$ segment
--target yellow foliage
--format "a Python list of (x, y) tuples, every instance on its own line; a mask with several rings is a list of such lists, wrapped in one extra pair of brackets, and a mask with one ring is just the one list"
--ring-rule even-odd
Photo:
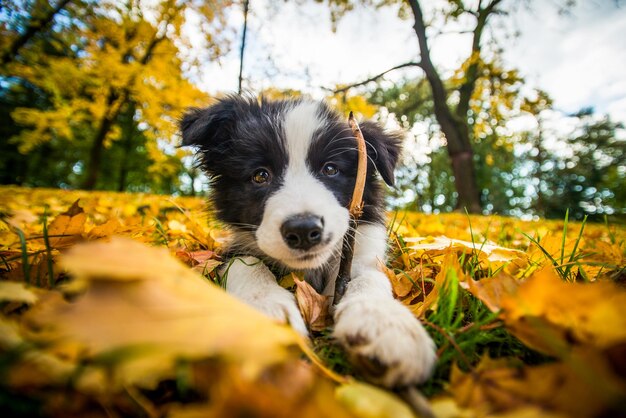
[(370, 104), (363, 96), (357, 95), (349, 95), (346, 93), (339, 93), (327, 98), (330, 105), (341, 113), (346, 115), (351, 111), (358, 117), (367, 119), (374, 116), (378, 109), (375, 105)]
[[(50, 102), (44, 109), (25, 107), (15, 109), (10, 115), (16, 123), (28, 128), (21, 130), (19, 135), (11, 139), (18, 144), (20, 152), (28, 153), (41, 144), (58, 138), (69, 141), (89, 141), (95, 137), (95, 133), (108, 120), (112, 122), (105, 139), (105, 147), (120, 139), (122, 134), (117, 118), (124, 107), (131, 103), (137, 108), (135, 119), (148, 139), (147, 145), (154, 172), (171, 174), (175, 164), (159, 151), (159, 143), (178, 144), (177, 123), (185, 108), (206, 102), (206, 95), (186, 79), (182, 72), (179, 47), (182, 35), (180, 28), (190, 14), (206, 23), (220, 17), (222, 9), (210, 2), (199, 4), (163, 0), (155, 2), (140, 2), (134, 8), (111, 2), (102, 2), (93, 13), (85, 17), (75, 36), (80, 40), (80, 53), (70, 57), (41, 54), (27, 65), (16, 64), (11, 67), (13, 73), (45, 92)], [(220, 26), (213, 26), (210, 30), (218, 32)], [(214, 48), (208, 43), (207, 50)]]

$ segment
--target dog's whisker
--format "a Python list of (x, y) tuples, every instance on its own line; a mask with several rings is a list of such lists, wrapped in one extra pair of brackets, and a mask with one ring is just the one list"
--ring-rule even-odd
[(337, 137), (345, 132), (349, 132), (351, 134), (351, 130), (349, 127), (345, 127), (335, 134), (335, 136), (330, 140), (328, 142), (323, 150), (324, 151), (335, 142), (345, 139), (354, 138), (352, 137), (354, 136), (350, 135), (339, 138)]

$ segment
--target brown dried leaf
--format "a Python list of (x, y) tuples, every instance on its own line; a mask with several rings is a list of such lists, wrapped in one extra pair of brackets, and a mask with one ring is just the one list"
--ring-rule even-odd
[(332, 318), (329, 312), (330, 302), (329, 296), (319, 295), (314, 288), (305, 281), (294, 277), (294, 281), (296, 285), (296, 298), (301, 313), (307, 325), (311, 331), (321, 331), (332, 324)]
[(344, 418), (357, 418), (335, 398), (333, 385), (327, 380), (321, 379), (312, 365), (304, 361), (292, 361), (270, 367), (255, 379), (251, 379), (238, 369), (232, 368), (220, 371), (209, 367), (203, 370), (199, 367), (195, 367), (194, 380), (201, 379), (203, 393), (207, 393), (212, 402), (208, 404), (189, 403), (173, 406), (166, 416), (174, 418), (210, 418), (233, 417), (282, 418), (316, 418), (321, 417)]
[(479, 416), (489, 416), (507, 411), (514, 411), (521, 408), (538, 407), (548, 412), (561, 413), (570, 417), (583, 417), (596, 416), (612, 409), (626, 394), (624, 383), (615, 375), (602, 355), (581, 352), (572, 354), (568, 362), (547, 364), (538, 366), (525, 366), (517, 359), (491, 359), (486, 355), (472, 372), (465, 373), (453, 366), (450, 381), (450, 388), (459, 406), (474, 409)]
[(84, 210), (80, 207), (78, 198), (67, 211), (59, 215), (52, 221), (48, 227), (49, 242), (51, 247), (57, 249), (62, 248), (66, 248), (82, 241), (82, 235), (85, 229), (85, 223), (87, 218)]
[(201, 274), (206, 275), (222, 264), (222, 262), (217, 254), (210, 250), (190, 251), (177, 251), (175, 254), (177, 258), (190, 267)]

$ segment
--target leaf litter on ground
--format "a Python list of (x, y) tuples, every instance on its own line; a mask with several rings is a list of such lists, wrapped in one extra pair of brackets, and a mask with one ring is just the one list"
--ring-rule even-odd
[[(244, 414), (255, 416), (409, 417), (415, 414), (394, 393), (361, 382), (346, 360), (345, 354), (330, 336), (329, 300), (297, 276), (282, 277), (281, 284), (293, 290), (311, 331), (311, 342), (225, 294), (216, 270), (223, 262), (219, 254), (229, 233), (210, 217), (202, 198), (0, 187), (0, 370), (6, 378), (0, 384), (0, 406), (2, 410), (58, 416), (229, 416)], [(390, 256), (383, 268), (392, 285), (394, 295), (422, 320), (437, 343), (439, 359), (434, 377), (420, 388), (429, 396), (435, 417), (468, 416), (618, 416), (626, 414), (626, 347), (625, 228), (621, 226), (539, 220), (529, 222), (494, 216), (401, 214), (389, 218)]]

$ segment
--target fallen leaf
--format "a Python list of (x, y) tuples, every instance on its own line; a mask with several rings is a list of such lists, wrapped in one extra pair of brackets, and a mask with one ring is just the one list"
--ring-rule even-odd
[(399, 398), (395, 395), (389, 392), (371, 385), (359, 382), (353, 382), (339, 386), (336, 390), (336, 398), (350, 411), (355, 415), (361, 418), (416, 418), (410, 408)]
[(493, 312), (499, 311), (502, 307), (502, 301), (506, 298), (514, 294), (520, 286), (520, 282), (509, 275), (504, 273), (482, 279), (477, 281), (470, 278), (466, 281), (460, 283), (461, 286), (466, 289), (472, 294), (479, 299)]
[(523, 252), (518, 250), (505, 248), (492, 243), (476, 242), (469, 242), (444, 236), (430, 237), (408, 237), (403, 240), (407, 243), (411, 243), (407, 247), (412, 249), (426, 252), (437, 251), (442, 251), (450, 249), (461, 249), (465, 252), (475, 252), (483, 255), (486, 260), (493, 263), (500, 262), (507, 262), (526, 255)]
[(422, 293), (422, 284), (426, 278), (430, 280), (433, 275), (433, 269), (429, 268), (424, 268), (418, 265), (410, 270), (396, 273), (391, 269), (383, 265), (378, 266), (383, 270), (391, 283), (393, 292), (396, 297), (400, 299), (410, 297), (412, 299)]
[(97, 225), (88, 231), (87, 236), (90, 238), (99, 238), (111, 236), (117, 234), (124, 228), (116, 217), (108, 220), (104, 223), (100, 225)]
[(334, 387), (329, 381), (320, 379), (312, 366), (304, 361), (293, 361), (270, 367), (260, 375), (253, 378), (241, 373), (240, 369), (232, 368), (220, 371), (202, 364), (194, 368), (195, 376), (204, 377), (199, 389), (204, 393), (208, 393), (212, 403), (200, 405), (191, 404), (174, 406), (166, 416), (174, 418), (200, 418), (243, 417), (274, 418), (316, 418), (321, 417), (344, 418), (357, 418), (334, 397)]
[(85, 230), (86, 214), (79, 204), (77, 199), (67, 211), (57, 216), (48, 226), (48, 234), (50, 247), (58, 249), (68, 247), (82, 241), (82, 234)]
[(537, 366), (525, 366), (517, 359), (494, 359), (484, 356), (480, 362), (472, 371), (464, 373), (457, 366), (453, 366), (450, 379), (450, 389), (460, 407), (474, 409), (478, 415), (490, 415), (532, 407), (539, 408), (547, 413), (561, 413), (570, 417), (582, 417), (597, 416), (606, 411), (610, 411), (619, 406), (619, 402), (626, 394), (626, 384), (614, 375), (605, 360), (596, 354), (584, 353), (574, 353), (567, 362), (553, 363)]
[(332, 324), (332, 317), (329, 312), (330, 302), (329, 296), (320, 295), (315, 289), (304, 280), (300, 280), (294, 276), (294, 281), (296, 285), (296, 289), (295, 294), (298, 306), (305, 322), (311, 331), (322, 331)]
[(231, 297), (172, 258), (165, 249), (151, 248), (125, 238), (113, 238), (110, 243), (96, 242), (75, 246), (61, 260), (62, 265), (79, 281), (87, 283), (87, 290), (73, 302), (67, 302), (57, 293), (51, 293), (24, 316), (28, 324), (38, 330), (44, 340), (61, 343), (68, 340), (76, 340), (83, 344), (85, 351), (90, 357), (103, 359), (108, 355), (117, 365), (116, 384), (124, 384), (142, 382), (147, 385), (153, 383), (165, 372), (170, 372), (179, 356), (190, 358), (223, 355), (243, 363), (248, 370), (257, 372), (267, 365), (290, 357), (300, 340), (296, 333), (286, 326), (280, 326), (267, 317)]
[(39, 217), (29, 209), (25, 208), (13, 210), (11, 217), (7, 221), (8, 224), (14, 227), (22, 229), (26, 229), (29, 225), (37, 222)]
[(444, 256), (439, 273), (435, 277), (435, 282), (434, 286), (423, 301), (417, 303), (409, 307), (416, 317), (421, 318), (425, 315), (428, 310), (437, 308), (437, 303), (440, 293), (449, 286), (458, 286), (459, 283), (468, 281), (469, 277), (463, 270), (460, 264), (457, 254), (453, 252), (447, 252)]
[(626, 290), (611, 282), (601, 281), (590, 283), (568, 283), (559, 278), (552, 268), (548, 267), (535, 273), (519, 286), (518, 290), (502, 299), (503, 317), (508, 328), (519, 338), (530, 346), (553, 355), (562, 355), (561, 351), (573, 344), (584, 344), (604, 349), (626, 341)]

